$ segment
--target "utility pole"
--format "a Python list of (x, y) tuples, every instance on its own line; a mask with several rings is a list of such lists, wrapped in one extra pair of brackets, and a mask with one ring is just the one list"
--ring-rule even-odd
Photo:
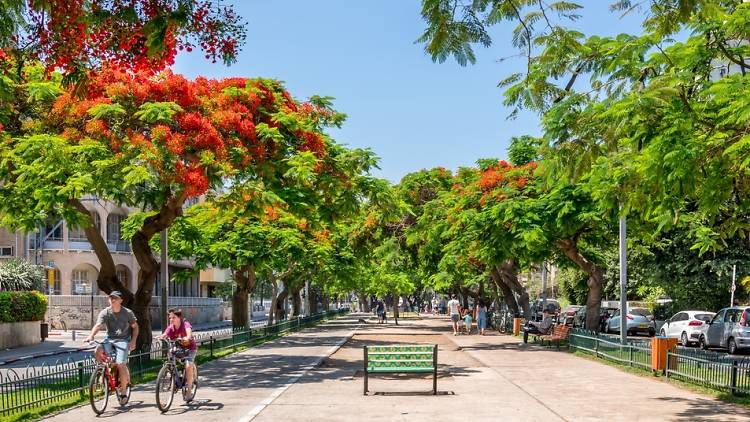
[(168, 253), (167, 246), (168, 248), (167, 229), (161, 231), (161, 276), (160, 274), (161, 281), (161, 292), (160, 296), (161, 308), (162, 313), (161, 318), (162, 323), (161, 328), (162, 330), (166, 329), (168, 322), (168, 299), (167, 301), (168, 293), (168, 282), (169, 278), (168, 269)]
[(736, 265), (732, 265), (732, 300), (733, 301), (729, 302), (729, 306), (734, 306), (734, 292), (737, 288), (737, 284), (735, 282), (735, 278), (737, 275), (737, 267)]
[(542, 294), (541, 292), (542, 300), (542, 311), (546, 310), (547, 300), (547, 294), (546, 290), (547, 286), (547, 265), (546, 261), (543, 261), (541, 270), (542, 276)]
[(626, 240), (626, 217), (621, 215), (619, 222), (619, 253), (620, 275), (620, 335), (622, 345), (627, 344), (627, 263)]

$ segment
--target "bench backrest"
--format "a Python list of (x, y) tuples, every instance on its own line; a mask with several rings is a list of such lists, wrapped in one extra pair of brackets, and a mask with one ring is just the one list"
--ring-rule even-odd
[(436, 359), (437, 345), (379, 345), (377, 346), (364, 346), (365, 351), (366, 363), (369, 368), (434, 368), (436, 364)]
[(564, 325), (556, 325), (554, 329), (553, 336), (556, 337), (568, 337), (570, 330), (570, 326)]

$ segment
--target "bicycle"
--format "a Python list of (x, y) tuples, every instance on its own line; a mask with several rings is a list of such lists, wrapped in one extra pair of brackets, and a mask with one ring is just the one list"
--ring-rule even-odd
[(94, 341), (89, 342), (99, 345), (103, 347), (103, 361), (97, 361), (96, 366), (91, 376), (89, 384), (89, 396), (91, 406), (95, 414), (100, 415), (106, 410), (111, 392), (114, 391), (117, 397), (120, 406), (124, 406), (129, 402), (131, 391), (131, 385), (128, 383), (125, 393), (121, 394), (117, 388), (119, 381), (119, 371), (114, 358), (107, 353), (104, 346), (108, 341)]
[[(186, 403), (191, 402), (194, 398), (198, 388), (198, 368), (193, 361), (193, 382), (191, 391), (187, 391), (185, 374), (186, 368), (184, 360), (188, 355), (190, 351), (179, 346), (177, 342), (169, 339), (165, 339), (168, 345), (168, 353), (163, 365), (158, 374), (156, 384), (156, 402), (159, 409), (162, 413), (167, 412), (173, 403), (175, 390), (181, 388), (183, 399)], [(183, 366), (180, 371), (178, 365)]]

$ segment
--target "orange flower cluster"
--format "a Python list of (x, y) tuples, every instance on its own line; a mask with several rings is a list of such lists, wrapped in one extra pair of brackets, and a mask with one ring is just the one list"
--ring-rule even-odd
[[(211, 175), (231, 169), (242, 171), (253, 165), (272, 160), (280, 161), (291, 151), (311, 151), (318, 156), (326, 155), (326, 144), (320, 133), (297, 128), (313, 126), (291, 110), (290, 103), (297, 107), (290, 95), (277, 82), (268, 80), (236, 78), (221, 80), (201, 78), (191, 81), (167, 71), (152, 78), (147, 73), (135, 74), (110, 68), (91, 75), (85, 98), (79, 99), (71, 91), (61, 95), (53, 106), (48, 121), (73, 143), (85, 138), (97, 140), (108, 146), (116, 156), (144, 162), (158, 173), (159, 181), (179, 184), (187, 196), (201, 195), (210, 188), (209, 180), (220, 179)], [(280, 145), (280, 141), (258, 135), (257, 125), (261, 123), (271, 124), (281, 132), (288, 145)], [(285, 113), (298, 120), (287, 128), (272, 117), (278, 113)], [(114, 115), (108, 115), (106, 110), (118, 108)], [(210, 157), (213, 162), (206, 161), (205, 157)], [(165, 103), (175, 103), (177, 107)]]

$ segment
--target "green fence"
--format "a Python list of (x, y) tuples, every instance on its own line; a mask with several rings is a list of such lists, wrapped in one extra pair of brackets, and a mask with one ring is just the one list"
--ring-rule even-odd
[(750, 394), (750, 359), (697, 349), (678, 348), (676, 352), (668, 351), (666, 376), (692, 383), (727, 391), (735, 395)]
[(596, 332), (574, 328), (571, 332), (569, 339), (569, 343), (571, 348), (587, 351), (599, 357), (615, 361), (619, 363), (646, 370), (651, 370), (651, 349), (650, 340), (639, 341), (635, 340), (629, 340), (627, 344), (621, 344), (619, 337), (602, 334)]
[[(78, 362), (66, 362), (56, 361), (52, 364), (45, 363), (37, 367), (30, 366), (23, 370), (8, 369), (4, 375), (0, 373), (0, 418), (37, 410), (54, 404), (63, 405), (79, 401), (86, 397), (90, 375), (96, 365), (92, 357)], [(198, 357), (199, 362), (213, 359), (226, 354), (249, 347), (257, 343), (287, 332), (295, 331), (333, 317), (345, 314), (349, 310), (339, 310), (319, 313), (306, 317), (289, 319), (273, 325), (250, 328), (234, 328), (204, 333), (196, 333), (195, 337), (200, 347)], [(166, 354), (166, 348), (158, 339), (146, 351), (131, 353), (128, 364), (134, 385), (155, 378)]]

